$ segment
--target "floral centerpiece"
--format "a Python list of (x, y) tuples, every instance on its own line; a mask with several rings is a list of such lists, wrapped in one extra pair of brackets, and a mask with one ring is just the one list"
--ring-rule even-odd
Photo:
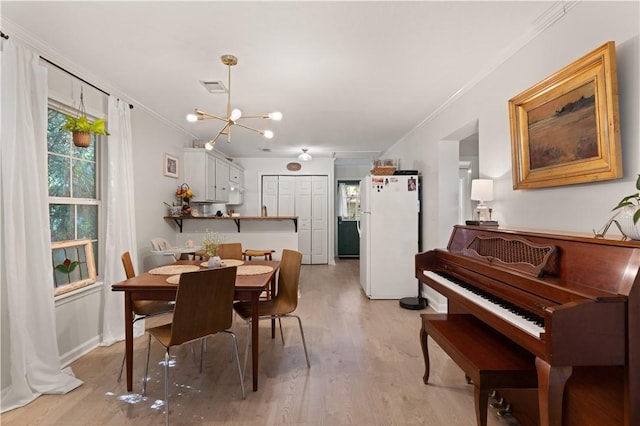
[(186, 203), (188, 205), (190, 201), (190, 200), (193, 196), (193, 193), (188, 184), (184, 183), (180, 185), (176, 191), (176, 197), (177, 197), (179, 201)]
[(208, 264), (209, 268), (217, 267), (220, 263), (220, 258), (218, 255), (219, 247), (223, 240), (221, 236), (217, 233), (208, 230), (202, 242), (202, 248), (209, 257)]

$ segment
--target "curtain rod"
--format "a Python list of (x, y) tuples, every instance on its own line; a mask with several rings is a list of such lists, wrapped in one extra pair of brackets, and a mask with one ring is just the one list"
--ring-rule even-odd
[(6, 34), (0, 30), (0, 37), (4, 38), (5, 39), (9, 39), (9, 35)]
[[(89, 82), (75, 74), (47, 59), (42, 56), (40, 56), (41, 59), (51, 65), (66, 73), (75, 78), (97, 90), (104, 94), (108, 96), (112, 96), (109, 93), (102, 89)], [(129, 104), (130, 109), (133, 109), (133, 105)]]

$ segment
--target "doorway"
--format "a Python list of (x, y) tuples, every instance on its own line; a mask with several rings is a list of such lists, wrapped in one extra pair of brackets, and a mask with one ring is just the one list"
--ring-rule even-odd
[(353, 180), (339, 180), (337, 197), (338, 203), (337, 230), (337, 254), (339, 258), (359, 258), (359, 236), (357, 228), (357, 223), (359, 219), (360, 207), (360, 192), (359, 181)]

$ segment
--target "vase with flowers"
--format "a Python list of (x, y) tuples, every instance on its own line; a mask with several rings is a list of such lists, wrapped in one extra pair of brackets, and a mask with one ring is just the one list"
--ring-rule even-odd
[(180, 185), (176, 191), (176, 196), (182, 205), (182, 213), (187, 215), (191, 213), (190, 200), (193, 196), (193, 192), (192, 191), (187, 183), (182, 183), (184, 184)]
[(222, 243), (222, 239), (219, 234), (211, 231), (207, 230), (204, 238), (202, 242), (202, 248), (209, 257), (208, 262), (208, 268), (215, 268), (220, 266), (221, 260), (218, 255), (219, 249), (220, 244)]

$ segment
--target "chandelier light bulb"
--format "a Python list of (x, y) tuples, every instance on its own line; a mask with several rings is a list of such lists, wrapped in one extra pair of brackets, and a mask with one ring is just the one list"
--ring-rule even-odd
[(242, 114), (241, 110), (237, 109), (233, 109), (229, 118), (232, 121), (236, 121), (241, 118)]
[(198, 116), (195, 114), (187, 114), (186, 116), (186, 120), (189, 122), (197, 122), (198, 120)]
[(210, 141), (205, 144), (205, 148), (210, 151), (211, 149), (212, 151), (215, 142)]
[(282, 118), (283, 116), (281, 112), (273, 112), (268, 114), (268, 118), (275, 121), (279, 121), (283, 119)]
[(274, 135), (274, 133), (270, 130), (265, 130), (263, 133), (264, 137), (268, 139), (272, 139)]

